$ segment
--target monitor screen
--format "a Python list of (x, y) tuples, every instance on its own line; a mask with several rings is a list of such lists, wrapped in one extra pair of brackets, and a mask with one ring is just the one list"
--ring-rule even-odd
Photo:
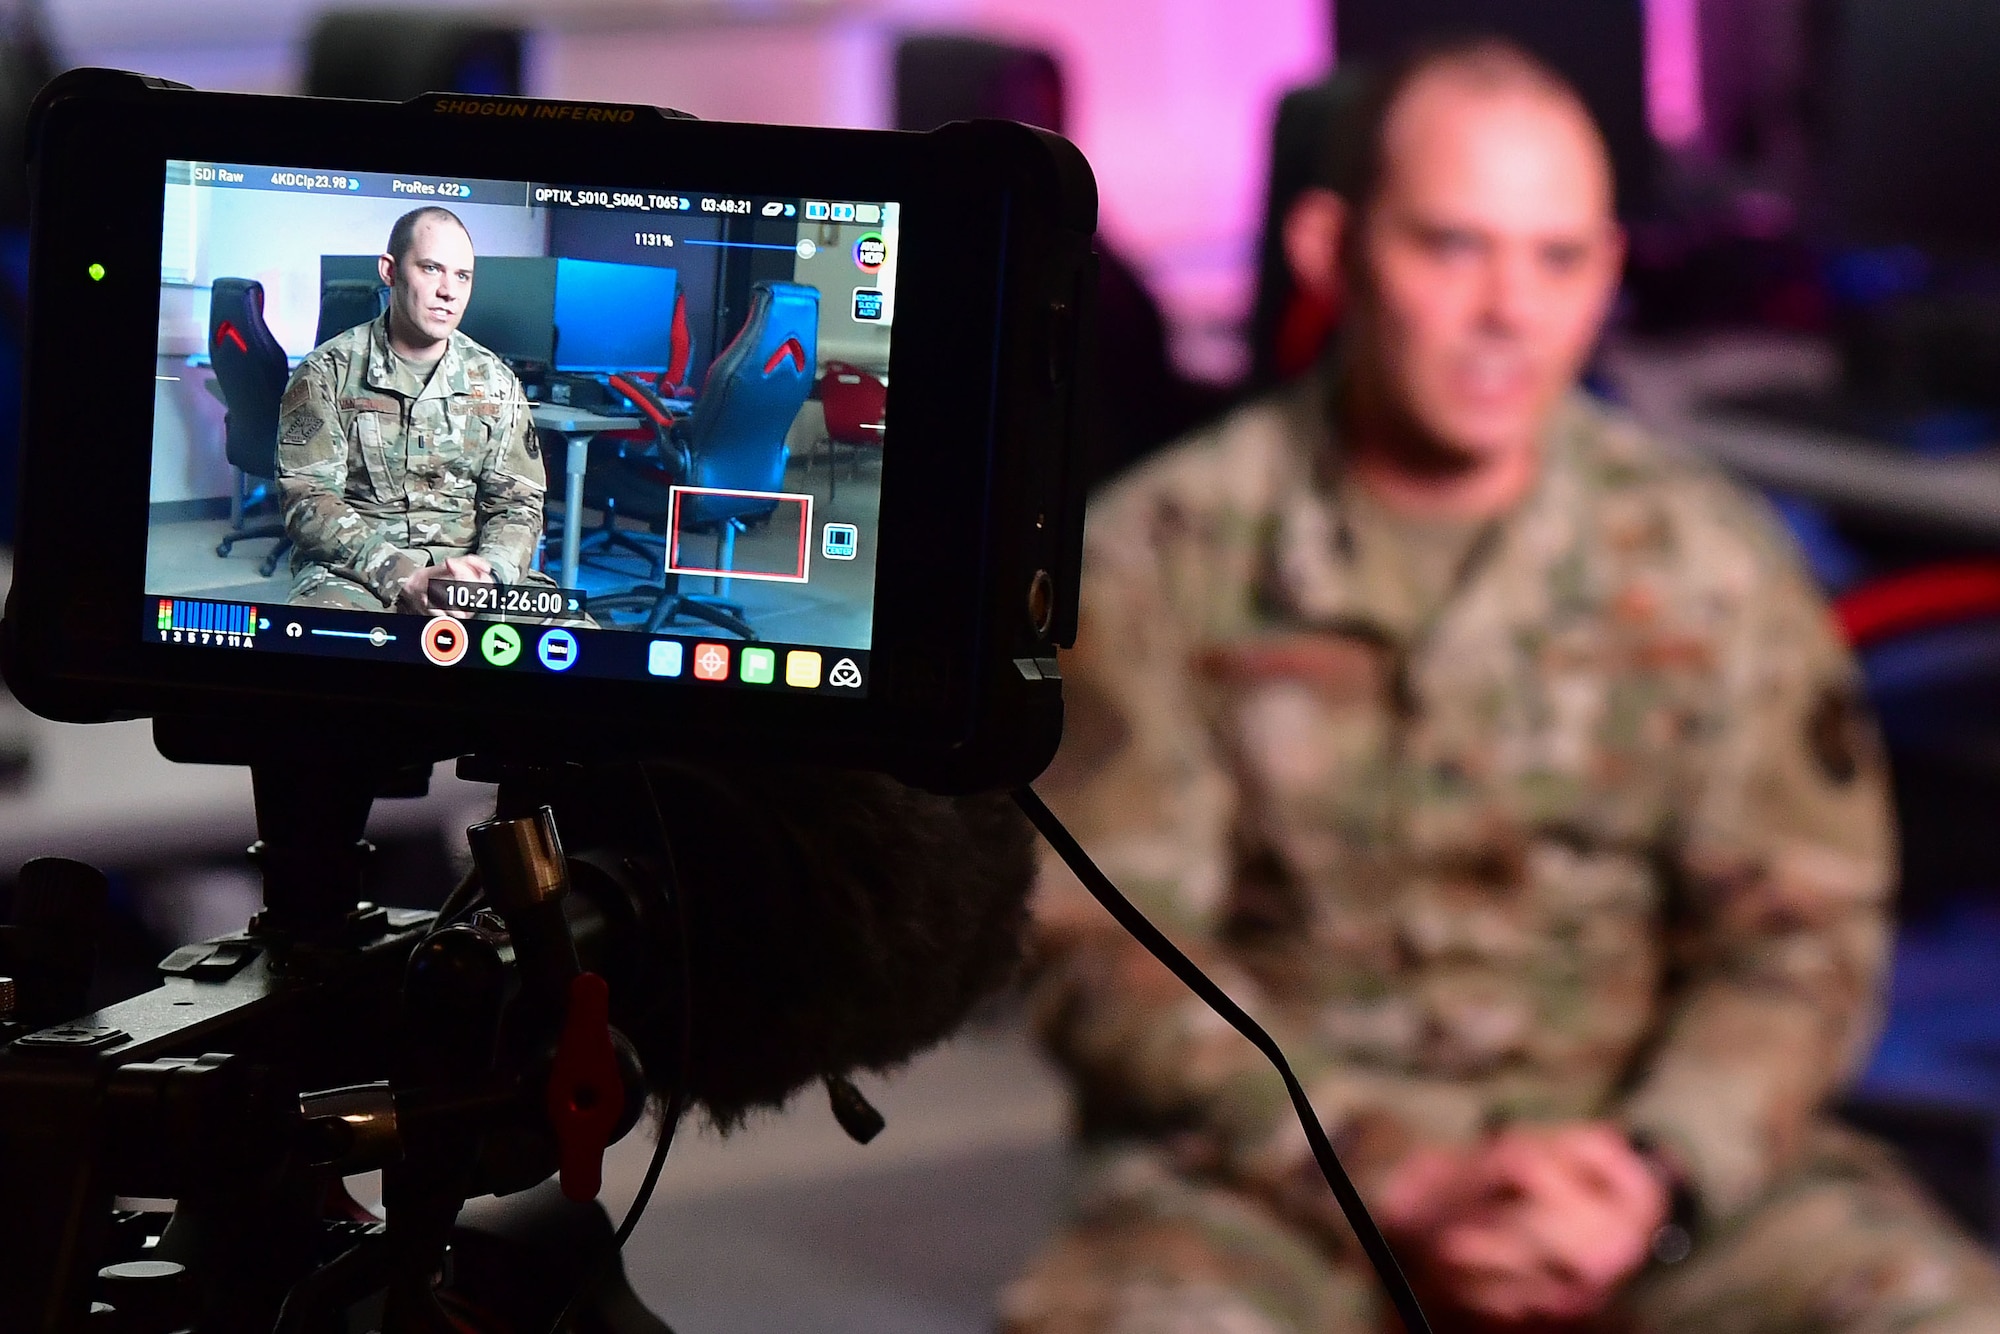
[(556, 334), (553, 362), (558, 370), (583, 373), (607, 373), (640, 369), (658, 371), (668, 366), (673, 356), (673, 329), (679, 272), (667, 267), (566, 258), (558, 259), (555, 270), (553, 324)]
[(664, 689), (754, 689), (852, 697), (867, 694), (899, 218), (897, 203), (418, 176), (172, 160), (167, 163), (147, 571), (140, 634), (166, 651), (261, 652), (402, 661), (415, 670), (505, 671), (660, 680)]

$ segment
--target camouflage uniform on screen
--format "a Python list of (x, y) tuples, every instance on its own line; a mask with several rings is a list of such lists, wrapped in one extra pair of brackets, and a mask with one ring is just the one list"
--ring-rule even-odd
[[(1729, 483), (1659, 452), (1634, 428), (1578, 397), (1556, 415), (1532, 492), (1490, 525), (1421, 524), (1394, 517), (1342, 475), (1320, 387), (1245, 410), (1118, 484), (1092, 508), (1079, 649), (1067, 658), (1065, 747), (1041, 788), (1107, 872), (1281, 1040), (1366, 1196), (1414, 1144), (1468, 1142), (1509, 1119), (1613, 1119), (1680, 1163), (1702, 1207), (1693, 1257), (1640, 1274), (1602, 1328), (1639, 1331), (2000, 1330), (2000, 1284), (1984, 1256), (1926, 1205), (1876, 1146), (1831, 1128), (1816, 1112), (1867, 1049), (1887, 946), (1894, 843), (1882, 764), (1849, 661), (1813, 588), (1771, 520)], [(1276, 1072), (1118, 929), (1053, 861), (1038, 888), (1037, 1023), (1074, 1080), (1090, 1153), (1072, 1224), (1004, 1296), (1009, 1334), (1315, 1334), (1383, 1329), (1384, 1313), (1349, 1235), (1300, 1205), (1302, 1140)]]
[(372, 611), (390, 609), (411, 573), (454, 556), (476, 554), (488, 560), (500, 584), (553, 583), (531, 567), (542, 532), (545, 470), (528, 402), (515, 376), (497, 356), (457, 331), (427, 382), (391, 352), (386, 315), (327, 341), (301, 362), (281, 403), (277, 476), (287, 533), (294, 543), (292, 604)]

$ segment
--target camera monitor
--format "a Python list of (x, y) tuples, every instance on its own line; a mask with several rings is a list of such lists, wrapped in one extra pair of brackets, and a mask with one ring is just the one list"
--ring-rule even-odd
[[(899, 201), (732, 195), (688, 189), (616, 188), (171, 159), (164, 166), (157, 408), (153, 422), (143, 631), (165, 646), (393, 660), (477, 671), (545, 672), (862, 696), (868, 690), (881, 479), (895, 467), (886, 391), (894, 326)], [(356, 530), (432, 563), (489, 553), (482, 569), (435, 582), (424, 605), (357, 567)], [(285, 527), (285, 557), (269, 572), (222, 542), (240, 523), (246, 499), (270, 504)], [(276, 421), (272, 476), (215, 448), (238, 413)], [(321, 343), (333, 284), (375, 277), (381, 312)], [(547, 488), (523, 523), (487, 514), (525, 465)], [(662, 383), (674, 360), (680, 344), (724, 349), (692, 384)], [(867, 421), (838, 420), (846, 377), (881, 399)], [(429, 365), (403, 356), (425, 313), (437, 318)], [(524, 374), (521, 410), (488, 410)], [(261, 358), (268, 373), (253, 381), (230, 365)], [(316, 528), (299, 510), (316, 502), (335, 514)], [(424, 286), (443, 259), (464, 271)], [(832, 435), (863, 434), (836, 460)], [(574, 549), (549, 530), (576, 522)]]
[[(60, 717), (229, 714), (247, 707), (339, 718), (366, 704), (436, 727), (434, 748), (708, 749), (827, 758), (952, 784), (1031, 776), (1051, 751), (1061, 723), (1053, 651), (1068, 635), (1082, 512), (1067, 465), (1084, 410), (1072, 369), (1083, 337), (1094, 197), (1074, 149), (1019, 126), (958, 126), (921, 136), (700, 124), (638, 109), (439, 96), (405, 106), (205, 95), (86, 70), (45, 92), (36, 126), (38, 189), (24, 528), (5, 641), (9, 676), (29, 704)], [(54, 518), (88, 496), (96, 521), (88, 544)], [(92, 185), (53, 164), (90, 160)]]

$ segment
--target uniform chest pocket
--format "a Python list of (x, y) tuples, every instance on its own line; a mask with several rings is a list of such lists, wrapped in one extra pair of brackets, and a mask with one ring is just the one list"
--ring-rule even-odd
[(1342, 793), (1371, 786), (1377, 778), (1392, 724), (1389, 658), (1384, 648), (1354, 639), (1330, 635), (1303, 635), (1210, 648), (1200, 664), (1210, 692), (1215, 739), (1248, 791), (1278, 819), (1317, 822), (1337, 815), (1345, 803)]
[(340, 406), (352, 415), (350, 419), (351, 440), (348, 489), (350, 496), (383, 501), (399, 498), (403, 492), (402, 406), (392, 401), (363, 398), (344, 401)]
[(476, 489), (476, 480), (486, 469), (492, 435), (484, 418), (471, 411), (464, 399), (426, 400), (416, 406), (411, 457), (413, 470), (419, 472), (441, 496), (461, 501)]

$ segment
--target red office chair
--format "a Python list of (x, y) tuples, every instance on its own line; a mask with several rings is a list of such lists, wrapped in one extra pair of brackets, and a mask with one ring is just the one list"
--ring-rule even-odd
[(829, 478), (829, 500), (837, 491), (836, 445), (845, 444), (851, 447), (850, 467), (857, 471), (862, 448), (881, 449), (885, 427), (886, 383), (878, 377), (846, 362), (827, 362), (818, 387), (825, 417), (825, 446)]
[(1835, 613), (1850, 646), (1858, 652), (1897, 635), (1901, 635), (2000, 614), (2000, 561), (1968, 560), (1927, 566), (1877, 579), (1851, 590), (1836, 601)]

